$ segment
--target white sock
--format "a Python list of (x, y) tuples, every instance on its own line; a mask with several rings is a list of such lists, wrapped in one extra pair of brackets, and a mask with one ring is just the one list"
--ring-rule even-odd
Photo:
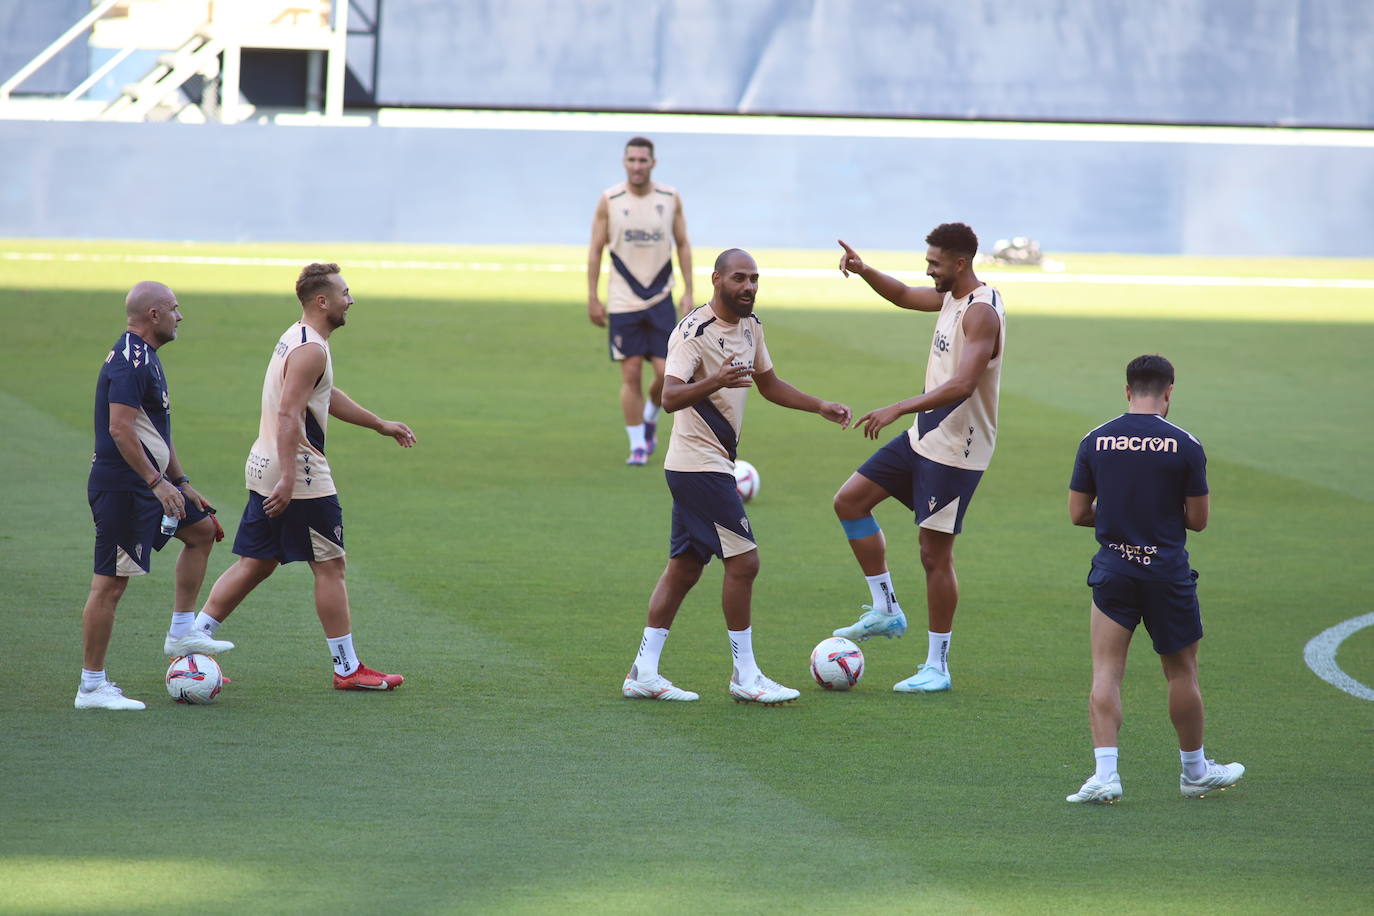
[(934, 667), (943, 673), (948, 673), (948, 654), (951, 637), (950, 633), (937, 633), (928, 631), (929, 646), (926, 664)]
[(195, 617), (195, 612), (183, 612), (173, 611), (171, 615), (171, 620), (168, 635), (174, 638), (178, 638), (185, 635), (192, 629)]
[(890, 572), (885, 572), (879, 575), (865, 577), (870, 589), (872, 597), (872, 607), (889, 615), (897, 614), (900, 610), (900, 606), (893, 589)]
[(194, 628), (203, 631), (208, 635), (213, 637), (221, 625), (222, 621), (217, 620), (202, 611), (196, 614), (193, 625)]
[(98, 688), (106, 682), (106, 671), (103, 669), (96, 671), (91, 671), (83, 668), (81, 676), (81, 690), (89, 692)]
[(661, 409), (660, 405), (656, 405), (651, 401), (646, 400), (645, 406), (643, 412), (643, 419), (645, 423), (652, 423), (656, 421)]
[(640, 647), (634, 663), (634, 679), (642, 681), (649, 680), (658, 675), (658, 665), (665, 642), (669, 634), (669, 630), (665, 628), (646, 627), (644, 629)]
[(1114, 747), (1098, 747), (1093, 749), (1096, 760), (1096, 769), (1095, 778), (1100, 782), (1108, 782), (1117, 774), (1118, 748)]
[(1205, 757), (1205, 750), (1202, 746), (1194, 751), (1186, 751), (1180, 750), (1180, 757), (1184, 775), (1193, 780), (1197, 780), (1203, 777), (1207, 771), (1207, 765)]
[(631, 450), (647, 448), (645, 436), (645, 430), (643, 424), (631, 426), (626, 426), (625, 429), (628, 436)]
[(338, 638), (326, 638), (332, 659), (335, 672), (341, 676), (350, 674), (360, 666), (354, 646), (352, 634), (350, 633)]
[(752, 626), (741, 631), (728, 630), (734, 664), (735, 683), (746, 684), (750, 683), (761, 674), (756, 662), (752, 647)]

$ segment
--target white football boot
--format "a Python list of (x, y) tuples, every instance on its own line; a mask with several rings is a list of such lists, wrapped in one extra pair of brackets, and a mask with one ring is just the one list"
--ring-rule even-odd
[(235, 647), (234, 643), (210, 637), (204, 630), (192, 629), (180, 637), (175, 638), (168, 634), (164, 641), (164, 653), (170, 657), (181, 657), (195, 653), (214, 655), (231, 650)]
[(729, 693), (737, 703), (757, 703), (765, 705), (777, 705), (796, 700), (800, 695), (799, 691), (779, 684), (760, 673), (749, 684), (739, 684), (733, 674), (729, 686)]
[(672, 701), (694, 701), (699, 699), (699, 694), (676, 687), (665, 677), (656, 674), (651, 678), (637, 679), (637, 670), (632, 668), (630, 673), (625, 679), (622, 686), (622, 692), (625, 697)]
[(1189, 798), (1200, 798), (1212, 792), (1219, 792), (1236, 784), (1244, 776), (1245, 766), (1235, 762), (1224, 765), (1216, 764), (1214, 760), (1207, 759), (1207, 772), (1198, 780), (1191, 780), (1184, 774), (1180, 774), (1180, 790), (1183, 796)]
[(79, 690), (74, 703), (75, 709), (142, 710), (146, 708), (144, 703), (124, 696), (121, 689), (113, 682), (108, 680), (93, 690)]
[(1076, 793), (1065, 797), (1067, 802), (1109, 805), (1119, 801), (1122, 796), (1122, 788), (1119, 775), (1114, 773), (1105, 782), (1097, 779), (1096, 775), (1088, 779)]

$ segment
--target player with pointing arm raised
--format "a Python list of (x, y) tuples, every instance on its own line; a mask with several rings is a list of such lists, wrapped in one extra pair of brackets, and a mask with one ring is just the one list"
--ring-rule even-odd
[(897, 637), (905, 633), (908, 623), (894, 592), (887, 561), (885, 537), (871, 512), (877, 504), (893, 496), (915, 512), (928, 609), (928, 656), (913, 676), (893, 686), (897, 692), (924, 693), (947, 691), (953, 686), (947, 665), (951, 631), (959, 596), (952, 549), (975, 489), (990, 460), (996, 441), (1000, 379), (1005, 343), (1005, 311), (1000, 293), (979, 281), (971, 266), (978, 249), (978, 238), (965, 223), (939, 225), (927, 236), (926, 271), (934, 287), (912, 287), (871, 267), (844, 241), (839, 267), (844, 276), (859, 275), (882, 297), (904, 309), (938, 313), (922, 393), (864, 414), (854, 424), (875, 440), (881, 431), (904, 415), (915, 414), (914, 424), (876, 452), (844, 483), (834, 498), (834, 508), (870, 588), (873, 602), (855, 624), (835, 630), (834, 635), (862, 641), (875, 636)]

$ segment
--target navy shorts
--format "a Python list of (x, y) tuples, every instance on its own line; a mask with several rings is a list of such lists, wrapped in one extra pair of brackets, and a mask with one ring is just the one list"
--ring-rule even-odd
[(1086, 583), (1092, 588), (1094, 605), (1114, 621), (1133, 633), (1141, 621), (1152, 639), (1154, 649), (1158, 655), (1173, 654), (1199, 641), (1203, 635), (1196, 585), (1197, 573), (1181, 581), (1165, 581), (1139, 578), (1092, 567)]
[[(163, 513), (161, 504), (151, 490), (109, 491), (88, 489), (88, 498), (96, 531), (93, 572), (101, 575), (127, 577), (142, 575), (150, 571), (151, 553), (162, 548), (173, 536), (160, 533), (160, 523)], [(185, 508), (186, 515), (178, 524), (189, 526), (207, 517), (207, 513), (187, 500)]]
[(757, 549), (751, 527), (738, 493), (733, 475), (719, 472), (683, 472), (664, 470), (673, 499), (669, 558), (691, 552), (704, 563), (709, 563), (712, 556), (727, 558)]
[(337, 495), (292, 500), (283, 514), (274, 518), (268, 518), (263, 508), (264, 496), (249, 490), (248, 499), (231, 551), (238, 556), (260, 559), (272, 559), (284, 564), (296, 561), (323, 561), (345, 556), (341, 507)]
[(666, 358), (669, 335), (677, 324), (676, 310), (670, 293), (664, 300), (645, 310), (623, 313), (612, 313), (608, 314), (610, 357), (612, 361), (622, 361), (627, 358), (636, 356)]
[(925, 528), (951, 534), (961, 534), (963, 520), (983, 471), (957, 468), (935, 462), (912, 450), (908, 433), (903, 431), (872, 455), (856, 472), (880, 486), (914, 512), (916, 524)]

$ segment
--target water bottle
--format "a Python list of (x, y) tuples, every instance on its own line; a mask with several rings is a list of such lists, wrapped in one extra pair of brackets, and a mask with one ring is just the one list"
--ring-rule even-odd
[(179, 522), (175, 517), (165, 514), (161, 517), (160, 528), (160, 532), (164, 535), (172, 536), (176, 532)]

